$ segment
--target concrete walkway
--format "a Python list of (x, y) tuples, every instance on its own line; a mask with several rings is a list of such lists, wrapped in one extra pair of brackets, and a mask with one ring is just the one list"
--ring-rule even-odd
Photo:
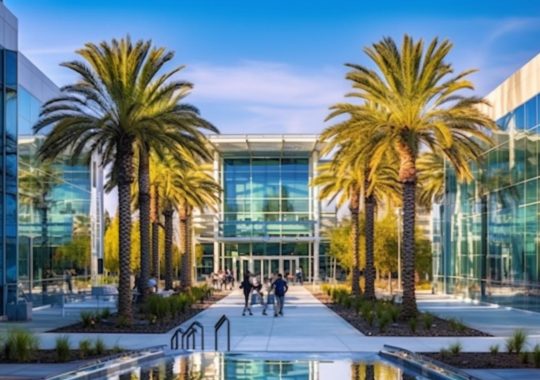
[(445, 295), (439, 295), (423, 294), (421, 293), (417, 295), (419, 308), (424, 311), (428, 311), (445, 318), (456, 318), (461, 320), (467, 325), (474, 328), (491, 334), (495, 336), (510, 336), (515, 330), (520, 328), (525, 330), (530, 336), (540, 336), (540, 313), (490, 304), (468, 302)]
[[(235, 290), (228, 296), (195, 317), (205, 328), (205, 350), (214, 350), (214, 325), (223, 314), (227, 315), (231, 321), (231, 350), (238, 352), (379, 352), (386, 343), (418, 352), (437, 351), (457, 341), (461, 343), (464, 351), (473, 351), (488, 352), (490, 346), (496, 344), (504, 351), (506, 337), (513, 327), (496, 337), (462, 337), (458, 338), (440, 337), (378, 337), (364, 336), (358, 331), (321, 303), (304, 287), (292, 286), (286, 298), (285, 317), (274, 318), (271, 307), (268, 311), (268, 316), (261, 315), (262, 309), (260, 305), (253, 307), (254, 316), (242, 316), (243, 297), (240, 290)], [(519, 324), (526, 329), (530, 318), (537, 316), (525, 313), (495, 314), (504, 320), (498, 322), (491, 316), (494, 311), (480, 308), (465, 312), (461, 304), (448, 302), (449, 309), (440, 307), (441, 303), (430, 297), (429, 302), (424, 299), (419, 302), (421, 308), (446, 316), (457, 316), (466, 323), (482, 330), (497, 332), (494, 326)], [(118, 345), (135, 349), (159, 345), (168, 345), (173, 331), (161, 334), (67, 334), (75, 347), (80, 339), (100, 336), (108, 346)], [(39, 333), (42, 348), (53, 348), (56, 337), (63, 334), (49, 333)], [(528, 336), (530, 348), (540, 341), (540, 334), (533, 334)], [(220, 350), (224, 350), (226, 346), (224, 327), (220, 336)], [(480, 322), (474, 323), (475, 318), (480, 320), (483, 314), (486, 325)], [(181, 326), (185, 328), (193, 321), (191, 320)], [(198, 340), (196, 348), (200, 348)]]

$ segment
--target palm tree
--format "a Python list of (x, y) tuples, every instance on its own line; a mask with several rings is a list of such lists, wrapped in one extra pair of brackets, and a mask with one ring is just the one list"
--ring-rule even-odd
[[(209, 159), (208, 142), (206, 137), (199, 129), (205, 129), (218, 133), (217, 129), (207, 121), (200, 117), (198, 109), (191, 105), (180, 103), (193, 87), (191, 83), (176, 81), (174, 85), (174, 91), (156, 99), (156, 107), (160, 109), (160, 103), (165, 102), (166, 109), (173, 104), (174, 110), (167, 111), (167, 115), (161, 121), (158, 117), (154, 122), (159, 123), (165, 138), (160, 141), (158, 139), (138, 141), (137, 147), (138, 153), (138, 194), (140, 241), (140, 264), (141, 270), (140, 274), (139, 291), (142, 295), (146, 294), (145, 289), (149, 279), (151, 266), (150, 245), (150, 223), (152, 218), (151, 214), (150, 165), (150, 152), (155, 151), (158, 156), (163, 156), (162, 152), (171, 152), (178, 155), (178, 160), (184, 160), (183, 153), (187, 151), (191, 155), (205, 159)], [(182, 69), (181, 67), (161, 76), (163, 81), (175, 74)], [(169, 96), (175, 103), (169, 104)]]
[(205, 163), (195, 161), (193, 166), (179, 172), (178, 190), (180, 195), (180, 202), (178, 206), (178, 210), (180, 225), (180, 239), (182, 258), (182, 276), (181, 283), (184, 288), (192, 286), (193, 281), (192, 276), (192, 264), (191, 239), (192, 232), (191, 230), (193, 210), (197, 208), (202, 211), (206, 208), (212, 209), (216, 207), (221, 191), (221, 187), (216, 182), (211, 174), (211, 167)]
[(191, 272), (190, 227), (192, 212), (194, 208), (215, 207), (220, 192), (220, 188), (211, 175), (210, 168), (195, 159), (180, 161), (169, 155), (162, 160), (151, 165), (155, 168), (156, 173), (160, 173), (160, 181), (155, 183), (159, 190), (159, 200), (165, 220), (165, 285), (166, 289), (172, 288), (173, 278), (172, 252), (173, 232), (173, 217), (175, 210), (178, 212), (180, 224), (180, 241), (182, 257), (182, 265), (181, 282), (183, 287), (191, 287)]
[(186, 83), (171, 79), (181, 68), (159, 74), (164, 65), (173, 59), (174, 54), (158, 47), (153, 47), (151, 41), (132, 42), (130, 37), (98, 44), (88, 43), (77, 52), (82, 59), (61, 64), (80, 76), (78, 82), (62, 87), (62, 95), (44, 104), (40, 119), (34, 127), (36, 133), (49, 126), (53, 127), (40, 151), (41, 158), (53, 158), (66, 151), (74, 157), (78, 157), (83, 151), (101, 152), (102, 165), (112, 165), (107, 189), (116, 185), (118, 189), (119, 221), (119, 259), (120, 265), (119, 288), (119, 315), (127, 320), (131, 318), (130, 260), (131, 252), (131, 186), (134, 181), (133, 161), (136, 150), (144, 142), (148, 143), (150, 148), (169, 146), (174, 142), (179, 143), (196, 135), (193, 131), (199, 125), (192, 125), (187, 133), (185, 106), (177, 104), (185, 96)]
[[(398, 187), (397, 172), (391, 165), (393, 158), (389, 156), (385, 162), (380, 163), (376, 170), (370, 170), (368, 164), (370, 154), (369, 138), (352, 142), (348, 140), (340, 141), (340, 134), (335, 135), (334, 127), (329, 127), (322, 133), (322, 140), (328, 142), (325, 149), (327, 152), (334, 151), (333, 161), (337, 170), (333, 173), (329, 173), (325, 180), (332, 186), (337, 184), (335, 178), (354, 178), (354, 186), (356, 186), (363, 201), (365, 216), (364, 232), (366, 257), (365, 270), (365, 281), (364, 298), (371, 300), (375, 300), (375, 274), (374, 255), (375, 215), (378, 205), (384, 203), (388, 204), (397, 202)], [(321, 194), (328, 195), (325, 190), (330, 190), (322, 188)], [(360, 260), (354, 259), (355, 264)], [(340, 187), (334, 190), (340, 191)], [(354, 240), (356, 235), (352, 235)], [(353, 249), (358, 250), (358, 246)], [(358, 231), (352, 233), (358, 234)]]
[(351, 235), (353, 258), (353, 264), (351, 280), (351, 289), (354, 296), (358, 297), (362, 294), (359, 282), (360, 276), (360, 258), (359, 215), (361, 195), (362, 189), (364, 182), (363, 174), (353, 170), (348, 164), (348, 162), (334, 159), (333, 161), (321, 164), (318, 169), (319, 173), (313, 180), (313, 186), (320, 186), (319, 195), (320, 199), (327, 199), (331, 202), (337, 199), (338, 208), (348, 202), (351, 215)]
[(402, 267), (403, 304), (401, 317), (406, 318), (415, 316), (417, 312), (415, 289), (415, 196), (417, 184), (417, 160), (420, 153), (426, 151), (443, 155), (459, 174), (470, 173), (469, 161), (477, 160), (485, 145), (492, 143), (486, 132), (497, 127), (494, 122), (477, 107), (487, 103), (481, 98), (463, 95), (461, 91), (474, 89), (473, 85), (467, 78), (474, 70), (470, 70), (454, 75), (452, 66), (445, 61), (453, 45), (447, 40), (439, 42), (436, 38), (425, 48), (422, 40), (416, 42), (406, 35), (400, 48), (391, 38), (387, 38), (366, 48), (365, 52), (375, 65), (376, 70), (355, 64), (347, 64), (352, 69), (346, 77), (354, 83), (352, 96), (362, 99), (366, 104), (357, 105), (344, 103), (333, 106), (331, 117), (344, 114), (354, 116), (354, 122), (349, 123), (346, 133), (352, 140), (369, 134), (373, 151), (369, 165), (372, 171), (389, 151), (394, 152), (399, 159), (399, 178), (402, 188), (403, 220)]

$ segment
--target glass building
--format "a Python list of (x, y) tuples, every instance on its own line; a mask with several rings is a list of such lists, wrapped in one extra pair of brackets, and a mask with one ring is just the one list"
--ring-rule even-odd
[(475, 180), (468, 184), (457, 183), (454, 171), (446, 169), (445, 201), (434, 209), (434, 285), (438, 291), (525, 309), (540, 310), (540, 93), (540, 54), (510, 77), (486, 97), (492, 106), (484, 110), (499, 124), (499, 130), (493, 133), (494, 145), (484, 152), (482, 163), (474, 168)]
[(96, 185), (93, 179), (102, 175), (99, 171), (94, 172), (83, 155), (75, 162), (68, 155), (61, 157), (52, 163), (45, 163), (38, 159), (37, 151), (43, 140), (43, 137), (21, 136), (19, 140), (19, 222), (18, 230), (19, 252), (19, 283), (24, 292), (31, 295), (34, 306), (55, 301), (55, 293), (61, 293), (64, 287), (64, 272), (69, 271), (79, 279), (89, 280), (97, 272), (91, 263), (102, 257), (102, 234), (91, 234), (96, 228), (96, 222), (101, 223), (103, 212), (95, 209), (96, 199), (101, 199), (103, 195), (95, 197), (91, 194), (96, 191)]
[[(11, 318), (18, 302), (22, 300), (33, 301), (33, 307), (53, 301), (54, 297), (47, 298), (44, 294), (62, 290), (64, 269), (74, 269), (79, 275), (96, 276), (103, 253), (102, 245), (103, 227), (103, 174), (97, 163), (97, 157), (91, 157), (91, 163), (72, 163), (63, 158), (46, 168), (35, 156), (38, 140), (31, 136), (33, 124), (37, 121), (42, 104), (58, 94), (58, 87), (18, 50), (18, 20), (0, 1), (0, 88), (2, 92), (0, 99), (0, 177), (0, 318), (6, 315)], [(51, 286), (42, 286), (46, 276)], [(79, 257), (89, 257), (86, 262)]]
[(202, 228), (197, 240), (202, 247), (202, 257), (198, 270), (198, 275), (205, 275), (222, 270), (231, 269), (237, 278), (241, 278), (247, 270), (265, 277), (277, 272), (293, 274), (300, 266), (306, 279), (318, 279), (327, 272), (327, 243), (322, 232), (329, 225), (335, 222), (335, 209), (323, 210), (318, 199), (318, 189), (309, 185), (317, 170), (321, 145), (316, 135), (217, 135), (210, 138), (216, 149), (214, 161), (214, 176), (223, 189), (218, 212), (199, 216)]

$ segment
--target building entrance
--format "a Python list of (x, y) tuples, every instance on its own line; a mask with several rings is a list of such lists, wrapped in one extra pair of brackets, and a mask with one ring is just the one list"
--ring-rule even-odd
[(299, 257), (290, 257), (282, 258), (284, 257), (273, 258), (258, 256), (235, 258), (234, 268), (236, 269), (236, 276), (238, 281), (242, 281), (244, 275), (248, 271), (253, 274), (259, 275), (263, 278), (271, 278), (274, 273), (281, 273), (285, 277), (287, 273), (293, 276), (299, 265)]

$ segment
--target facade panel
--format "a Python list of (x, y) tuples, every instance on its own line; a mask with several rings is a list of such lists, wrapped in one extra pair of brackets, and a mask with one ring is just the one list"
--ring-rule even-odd
[(539, 226), (540, 208), (540, 178), (539, 163), (540, 153), (539, 102), (540, 82), (531, 79), (540, 71), (540, 57), (539, 55), (486, 97), (495, 106), (484, 110), (498, 122), (499, 130), (493, 133), (494, 146), (485, 151), (480, 167), (475, 169), (475, 181), (465, 184), (457, 184), (454, 172), (447, 168), (445, 200), (434, 212), (434, 276), (436, 288), (440, 291), (525, 309), (540, 310), (540, 231)]

